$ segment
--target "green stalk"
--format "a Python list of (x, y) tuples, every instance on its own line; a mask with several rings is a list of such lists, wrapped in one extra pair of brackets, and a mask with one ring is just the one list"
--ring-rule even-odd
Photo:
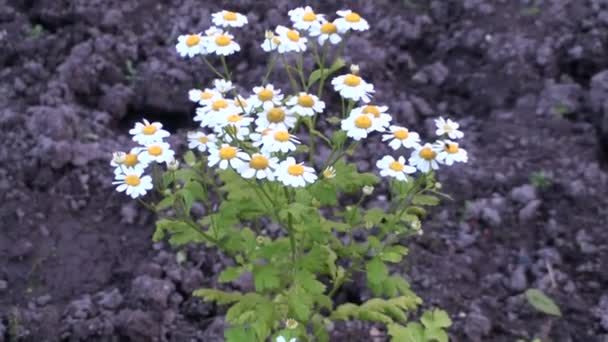
[(211, 70), (212, 71), (218, 76), (223, 79), (224, 79), (224, 75), (217, 70), (205, 56), (202, 56), (202, 58), (205, 63)]

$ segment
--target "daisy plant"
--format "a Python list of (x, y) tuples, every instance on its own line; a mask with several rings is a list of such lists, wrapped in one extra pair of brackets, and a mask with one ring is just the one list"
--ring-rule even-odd
[[(131, 129), (134, 145), (112, 155), (116, 190), (136, 199), (159, 216), (153, 240), (168, 240), (172, 245), (199, 244), (215, 248), (234, 261), (217, 276), (218, 287), (195, 290), (193, 295), (226, 307), (226, 341), (328, 341), (332, 321), (352, 319), (383, 323), (393, 341), (447, 341), (445, 329), (452, 324), (446, 312), (435, 308), (421, 313), (422, 299), (413, 292), (407, 280), (394, 271), (407, 254), (406, 238), (422, 234), (422, 221), (429, 207), (438, 205), (444, 195), (435, 177), (440, 168), (468, 161), (467, 153), (459, 141), (464, 135), (456, 121), (438, 117), (435, 141), (423, 141), (418, 133), (395, 122), (389, 106), (373, 101), (376, 89), (355, 64), (347, 69), (341, 55), (350, 35), (370, 29), (367, 21), (353, 10), (338, 11), (335, 15), (321, 14), (306, 6), (289, 11), (290, 22), (267, 31), (257, 47), (268, 53), (267, 71), (258, 84), (236, 85), (233, 81), (228, 59), (241, 50), (238, 31), (249, 23), (246, 15), (225, 9), (212, 15), (213, 27), (178, 37), (176, 51), (183, 58), (201, 58), (217, 79), (206, 88), (194, 89), (185, 94), (197, 107), (193, 114), (194, 127), (184, 138), (189, 150), (177, 159), (161, 123), (142, 120)], [(389, 154), (377, 156), (375, 172), (361, 172), (349, 159), (370, 139), (383, 141)], [(362, 278), (373, 297), (353, 303), (336, 300), (346, 284)], [(376, 193), (389, 200), (384, 207), (371, 207)], [(278, 74), (291, 85), (280, 89), (270, 81)], [(252, 279), (249, 287), (232, 284), (238, 280)], [(321, 144), (328, 153), (319, 153)]]

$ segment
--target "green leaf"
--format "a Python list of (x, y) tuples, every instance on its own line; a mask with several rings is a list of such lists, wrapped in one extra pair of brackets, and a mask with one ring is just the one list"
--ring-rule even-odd
[(175, 197), (174, 195), (168, 195), (159, 202), (156, 204), (155, 208), (157, 211), (161, 211), (169, 208), (174, 205)]
[(402, 255), (392, 252), (383, 252), (379, 255), (381, 259), (382, 260), (388, 262), (394, 263), (398, 263), (401, 262), (402, 258)]
[(413, 197), (412, 202), (415, 205), (431, 206), (435, 206), (439, 204), (440, 202), (439, 198), (436, 197), (431, 195), (424, 195), (420, 194)]
[(214, 302), (218, 304), (228, 304), (236, 302), (240, 300), (243, 295), (239, 292), (227, 292), (214, 289), (198, 289), (193, 292), (193, 296), (203, 298), (204, 301), (209, 302)]
[(410, 323), (405, 327), (398, 324), (388, 324), (388, 334), (392, 337), (391, 340), (393, 342), (427, 342), (424, 335), (424, 330), (423, 326), (418, 323)]
[(346, 141), (347, 139), (347, 133), (342, 130), (338, 130), (333, 133), (331, 140), (334, 148), (334, 149), (338, 149), (342, 147)]
[(383, 283), (388, 276), (388, 270), (383, 262), (379, 258), (375, 257), (369, 261), (366, 265), (367, 273), (367, 280), (368, 286), (372, 291), (376, 295), (381, 295), (383, 287)]
[(196, 201), (207, 201), (208, 197), (207, 192), (201, 184), (200, 182), (196, 181), (189, 181), (184, 185), (184, 189), (187, 189), (193, 196)]
[(153, 241), (157, 242), (163, 239), (167, 234), (171, 235), (169, 241), (172, 246), (179, 246), (190, 242), (198, 243), (207, 241), (204, 235), (197, 229), (183, 221), (164, 219), (156, 222), (156, 229), (153, 237)]
[(385, 210), (378, 208), (374, 208), (367, 210), (364, 216), (364, 220), (366, 224), (370, 224), (372, 226), (379, 224), (384, 218), (385, 214)]
[(335, 206), (337, 203), (337, 192), (336, 185), (332, 182), (324, 179), (314, 183), (309, 189), (311, 195), (319, 201), (321, 205), (328, 206)]
[(183, 157), (186, 164), (192, 167), (196, 164), (196, 158), (194, 154), (191, 150), (190, 150), (186, 152)]
[(242, 274), (244, 270), (243, 267), (227, 267), (227, 268), (223, 270), (220, 274), (218, 278), (218, 281), (222, 283), (231, 282), (239, 278), (241, 274)]
[(311, 313), (311, 306), (312, 302), (311, 298), (303, 293), (293, 291), (288, 294), (288, 300), (289, 314), (299, 321), (304, 322), (308, 321)]
[(254, 330), (248, 327), (239, 326), (237, 327), (232, 327), (228, 329), (224, 332), (225, 342), (234, 342), (253, 341), (257, 341), (256, 334)]
[(322, 76), (327, 79), (329, 76), (344, 66), (345, 66), (345, 61), (341, 58), (337, 58), (329, 68), (318, 69), (312, 72), (309, 77), (308, 82), (308, 87), (310, 87), (319, 80)]
[(257, 292), (262, 292), (266, 290), (272, 290), (278, 288), (280, 284), (279, 270), (275, 266), (271, 265), (262, 265), (260, 266), (256, 266), (253, 271), (255, 288)]
[(322, 316), (317, 314), (315, 315), (314, 315), (312, 319), (312, 323), (313, 333), (315, 337), (315, 341), (322, 342), (329, 342), (329, 336), (325, 322), (325, 318)]
[(438, 328), (446, 328), (452, 325), (452, 322), (447, 313), (443, 310), (438, 309), (434, 309), (431, 311), (426, 311), (421, 318), (421, 322), (427, 329)]
[(306, 270), (299, 270), (296, 274), (295, 281), (297, 285), (301, 287), (309, 293), (314, 294), (324, 294), (326, 287), (324, 284), (317, 280), (314, 274)]
[(562, 316), (561, 311), (559, 307), (552, 299), (547, 296), (541, 291), (537, 289), (529, 289), (524, 293), (529, 303), (537, 310), (544, 313), (555, 316), (560, 317)]
[[(336, 116), (333, 116), (326, 119), (326, 121), (330, 123), (335, 125), (341, 123), (342, 119), (341, 118)], [(346, 133), (343, 135), (346, 136)], [(338, 132), (340, 131), (335, 131)]]
[(444, 329), (440, 328), (426, 328), (425, 331), (424, 335), (426, 340), (428, 341), (447, 342), (448, 342), (448, 336)]

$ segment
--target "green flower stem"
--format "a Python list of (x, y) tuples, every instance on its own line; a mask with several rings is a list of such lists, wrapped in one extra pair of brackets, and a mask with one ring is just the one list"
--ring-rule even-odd
[(293, 77), (290, 70), (290, 66), (286, 58), (284, 53), (282, 56), (282, 58), (285, 70), (291, 83), (292, 89), (295, 92), (299, 92), (299, 88), (297, 84), (297, 83)]
[(196, 230), (206, 239), (214, 244), (218, 246), (220, 246), (217, 239), (213, 237), (203, 230), (202, 230), (200, 226), (189, 217), (185, 216), (183, 221)]
[(138, 196), (137, 200), (145, 207), (149, 210), (153, 212), (156, 212), (156, 207), (146, 202), (140, 198)]
[(231, 74), (228, 68), (225, 56), (220, 56), (220, 59), (222, 63), (223, 69), (224, 67), (225, 77), (221, 77), (228, 81), (232, 80), (231, 79)]
[(272, 54), (269, 65), (268, 65), (266, 73), (262, 81), (262, 86), (265, 86), (269, 77), (274, 69), (276, 62), (277, 58), (276, 54)]
[(323, 91), (325, 81), (327, 77), (324, 72), (325, 65), (327, 56), (328, 46), (328, 41), (325, 41), (325, 42), (322, 48), (322, 53), (320, 65), (321, 71), (322, 69), (317, 94), (318, 98), (321, 99)]
[(355, 101), (354, 101), (350, 99), (349, 98), (348, 103), (347, 110), (345, 116), (345, 117), (349, 115), (351, 114), (349, 113), (353, 110), (355, 103)]
[(303, 60), (303, 54), (301, 51), (297, 56), (296, 62), (297, 70), (298, 75), (299, 75), (302, 86), (305, 92), (308, 92), (308, 86), (304, 75)]
[[(290, 245), (292, 257), (292, 262), (294, 266), (293, 269), (295, 272), (296, 254), (296, 248), (295, 232), (293, 226), (293, 218), (291, 213), (288, 213), (288, 224), (287, 228), (290, 241)], [(291, 198), (290, 193), (287, 188), (288, 187), (283, 187), (284, 193), (286, 197), (288, 205), (292, 202), (292, 196)]]
[(205, 63), (216, 75), (217, 76), (223, 79), (224, 77), (224, 75), (218, 71), (204, 55), (201, 55), (203, 60)]

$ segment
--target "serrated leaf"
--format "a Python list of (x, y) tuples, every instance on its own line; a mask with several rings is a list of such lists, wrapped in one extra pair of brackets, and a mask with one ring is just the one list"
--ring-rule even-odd
[(161, 211), (169, 208), (172, 206), (173, 206), (175, 200), (175, 196), (172, 194), (163, 198), (161, 201), (156, 204), (155, 208), (157, 211)]
[(392, 337), (391, 340), (393, 342), (427, 342), (424, 335), (424, 328), (418, 323), (410, 323), (404, 327), (400, 325), (396, 324), (388, 324), (388, 334)]
[(186, 164), (190, 166), (191, 167), (195, 165), (196, 163), (196, 157), (193, 152), (189, 150), (189, 151), (186, 152), (183, 157)]
[(537, 289), (528, 289), (525, 293), (526, 298), (531, 305), (536, 309), (541, 312), (554, 316), (561, 317), (561, 311), (559, 307), (552, 299), (547, 296), (541, 291)]
[(239, 278), (242, 273), (243, 273), (244, 269), (241, 267), (227, 267), (227, 268), (223, 270), (220, 274), (218, 278), (218, 281), (222, 283), (231, 282)]
[(306, 270), (299, 270), (296, 274), (295, 281), (298, 286), (300, 286), (309, 293), (314, 294), (324, 294), (326, 287), (324, 284), (317, 280), (314, 274)]
[(279, 271), (277, 268), (271, 265), (255, 266), (253, 271), (254, 277), (254, 282), (255, 288), (257, 292), (262, 292), (266, 290), (272, 290), (278, 288), (280, 284)]
[(385, 214), (385, 210), (378, 208), (373, 208), (368, 210), (367, 210), (364, 216), (364, 221), (369, 224), (374, 225), (379, 224), (384, 218)]
[(193, 292), (193, 296), (203, 298), (204, 301), (209, 302), (214, 302), (218, 304), (228, 304), (233, 303), (238, 301), (242, 298), (242, 294), (239, 292), (227, 292), (214, 289), (198, 289)]
[(439, 204), (440, 202), (439, 198), (435, 196), (429, 195), (424, 195), (420, 194), (415, 196), (412, 199), (412, 203), (415, 205), (431, 206), (435, 206)]
[(431, 311), (426, 311), (421, 318), (421, 322), (427, 329), (438, 328), (445, 328), (451, 326), (452, 322), (448, 315), (446, 311), (438, 309), (434, 309)]
[(332, 74), (344, 66), (346, 64), (342, 58), (337, 58), (332, 64), (329, 68), (318, 69), (313, 71), (310, 75), (308, 81), (308, 87), (311, 87), (315, 83), (320, 80), (321, 77), (328, 78)]
[(388, 251), (390, 252), (383, 252), (379, 255), (381, 259), (382, 260), (387, 262), (396, 263), (401, 262), (403, 256), (397, 253), (393, 252)]
[(240, 327), (232, 327), (228, 329), (224, 332), (225, 341), (228, 342), (257, 341), (256, 335), (254, 330), (248, 327), (238, 326)]
[(376, 296), (377, 295), (381, 294), (383, 287), (383, 283), (386, 279), (388, 275), (388, 270), (385, 264), (377, 257), (372, 259), (366, 264), (367, 274), (367, 280), (368, 286)]

